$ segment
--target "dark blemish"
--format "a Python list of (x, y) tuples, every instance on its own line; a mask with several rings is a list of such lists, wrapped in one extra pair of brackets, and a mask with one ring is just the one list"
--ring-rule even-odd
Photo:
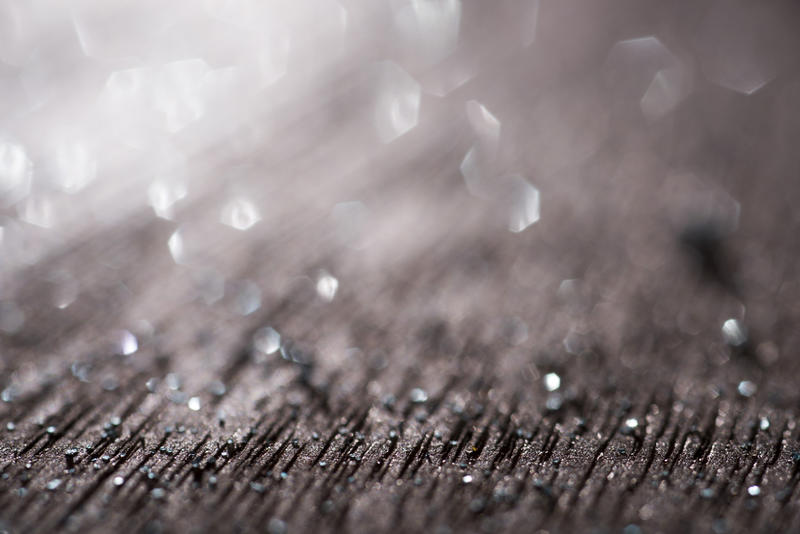
[(723, 242), (727, 234), (720, 226), (707, 221), (687, 225), (680, 234), (679, 240), (693, 259), (695, 264), (701, 273), (707, 280), (715, 282), (732, 294), (738, 294), (734, 283), (732, 267), (724, 252)]
[(73, 469), (75, 465), (75, 458), (79, 452), (77, 448), (71, 448), (64, 451), (65, 460), (67, 469)]

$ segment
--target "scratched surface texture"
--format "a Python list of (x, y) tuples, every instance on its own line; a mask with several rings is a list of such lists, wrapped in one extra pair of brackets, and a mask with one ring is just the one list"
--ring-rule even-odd
[[(14, 32), (2, 42), (3, 89), (15, 105), (0, 108), (0, 248), (0, 529), (4, 532), (581, 532), (795, 532), (800, 530), (800, 328), (800, 165), (800, 66), (797, 3), (607, 1), (458, 2), (315, 2), (320, 24), (304, 9), (284, 6), (289, 37), (238, 47), (255, 12), (190, 2), (163, 24), (114, 25), (115, 21), (160, 21), (160, 9), (145, 3), (143, 20), (125, 12), (95, 19), (102, 3), (78, 2), (60, 19), (59, 8), (2, 7)], [(77, 157), (50, 161), (49, 133), (80, 116)], [(246, 59), (255, 44), (268, 47), (256, 77)], [(34, 54), (24, 36), (38, 28), (49, 36)], [(141, 64), (128, 60), (130, 42), (149, 47)], [(138, 95), (153, 76), (158, 90)], [(167, 39), (159, 31), (196, 39)]]

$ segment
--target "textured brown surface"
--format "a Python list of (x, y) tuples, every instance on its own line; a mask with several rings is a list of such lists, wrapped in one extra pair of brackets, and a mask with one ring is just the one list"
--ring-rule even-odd
[[(462, 219), (460, 226), (435, 238), (425, 237), (419, 250), (377, 265), (331, 250), (324, 238), (324, 218), (313, 220), (295, 236), (271, 231), (267, 221), (246, 248), (227, 253), (230, 261), (264, 289), (263, 308), (244, 318), (230, 312), (227, 301), (212, 307), (191, 299), (186, 268), (174, 266), (165, 249), (149, 250), (151, 242), (163, 243), (170, 230), (148, 216), (111, 230), (42, 263), (48, 267), (78, 265), (93, 285), (66, 311), (35, 305), (48, 299), (42, 284), (25, 284), (30, 272), (18, 275), (19, 302), (30, 303), (28, 328), (4, 344), (4, 377), (14, 373), (28, 386), (2, 407), (2, 420), (17, 427), (2, 434), (2, 517), (12, 531), (50, 530), (57, 527), (89, 531), (263, 529), (271, 518), (281, 518), (291, 530), (496, 529), (554, 530), (617, 529), (633, 523), (647, 531), (792, 530), (798, 526), (795, 452), (798, 448), (795, 330), (798, 292), (788, 273), (779, 285), (741, 275), (750, 259), (743, 252), (760, 244), (774, 271), (791, 273), (795, 266), (794, 215), (781, 213), (778, 198), (770, 203), (780, 224), (749, 224), (745, 213), (736, 241), (725, 244), (729, 264), (748, 303), (753, 343), (734, 351), (722, 344), (719, 326), (731, 308), (729, 291), (697, 270), (672, 229), (652, 222), (659, 215), (655, 202), (618, 221), (612, 216), (578, 218), (569, 224), (548, 217), (520, 236)], [(249, 346), (253, 330), (267, 323), (281, 331), (297, 363), (271, 354), (264, 363), (253, 360)], [(317, 298), (311, 278), (322, 265), (337, 275), (341, 288), (331, 304)], [(421, 164), (419, 187), (432, 199), (458, 175), (439, 173)], [(129, 357), (113, 355), (111, 331), (129, 327), (139, 336), (139, 350)], [(561, 375), (563, 406), (549, 411), (541, 376), (552, 371)], [(187, 397), (168, 389), (163, 378), (169, 371), (180, 374)], [(736, 384), (750, 379), (759, 387), (752, 399), (737, 395)], [(463, 194), (442, 204), (468, 211), (474, 201)], [(228, 391), (217, 397), (206, 389), (213, 380), (222, 380)], [(185, 398), (198, 395), (203, 403), (199, 412), (188, 411)], [(65, 449), (76, 448), (74, 471), (66, 472)], [(427, 391), (427, 403), (410, 402), (413, 387)], [(102, 429), (115, 415), (122, 421), (110, 438)], [(559, 290), (561, 278), (580, 278), (571, 291)], [(135, 320), (148, 317), (154, 332), (147, 334)], [(690, 313), (691, 334), (675, 319)], [(519, 320), (528, 325), (527, 340), (520, 342)], [(638, 429), (623, 431), (628, 418), (638, 419)], [(151, 376), (160, 380), (152, 393), (144, 385)], [(746, 495), (750, 485), (760, 485), (761, 496)], [(207, 249), (224, 249), (222, 234)], [(63, 481), (55, 490), (45, 488), (54, 478)], [(571, 332), (572, 353), (561, 341)], [(163, 499), (153, 498), (154, 488), (164, 488)], [(157, 477), (151, 482), (141, 470), (145, 467)], [(741, 187), (770, 188), (766, 182)]]

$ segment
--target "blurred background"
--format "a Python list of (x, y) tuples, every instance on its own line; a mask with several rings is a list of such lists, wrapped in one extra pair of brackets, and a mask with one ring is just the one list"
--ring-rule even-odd
[[(542, 368), (568, 369), (579, 355), (609, 353), (618, 368), (644, 371), (661, 358), (671, 380), (678, 367), (694, 378), (726, 365), (732, 348), (743, 346), (764, 366), (776, 363), (797, 338), (790, 325), (797, 315), (798, 143), (800, 139), (800, 5), (792, 1), (495, 0), (119, 1), (1, 1), (0, 14), (0, 323), (4, 400), (11, 400), (65, 369), (90, 382), (78, 364), (137, 354), (126, 366), (177, 353), (168, 367), (197, 391), (224, 379), (232, 348), (253, 339), (255, 358), (281, 350), (285, 359), (304, 361), (293, 340), (315, 348), (326, 377), (353, 362), (425, 363), (433, 352), (456, 353), (475, 340), (495, 348), (489, 361), (510, 362), (507, 375), (538, 379)], [(114, 370), (97, 374), (97, 383), (110, 390), (125, 380)], [(760, 376), (749, 367), (728, 377), (733, 385)], [(376, 395), (393, 389), (378, 382)]]

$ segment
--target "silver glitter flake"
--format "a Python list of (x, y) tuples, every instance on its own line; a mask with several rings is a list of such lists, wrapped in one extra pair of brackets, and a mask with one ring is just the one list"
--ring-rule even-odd
[(253, 337), (253, 345), (256, 350), (264, 354), (272, 354), (278, 351), (281, 345), (281, 336), (274, 328), (267, 326), (261, 328), (256, 331)]
[(512, 199), (510, 208), (508, 229), (514, 233), (519, 233), (535, 223), (540, 219), (540, 197), (539, 190), (526, 181), (521, 175), (513, 175), (508, 178), (511, 186), (510, 190)]
[(757, 392), (757, 388), (756, 384), (750, 381), (746, 380), (745, 381), (741, 381), (738, 385), (737, 389), (740, 395), (747, 397), (752, 397)]
[(186, 257), (182, 232), (178, 228), (170, 237), (167, 242), (168, 249), (172, 257), (176, 264), (185, 264), (187, 259)]
[(339, 283), (338, 280), (329, 273), (325, 271), (321, 271), (317, 279), (316, 288), (318, 296), (323, 300), (330, 303), (334, 298), (337, 292)]
[(164, 181), (155, 181), (147, 188), (148, 203), (158, 217), (170, 220), (174, 218), (174, 205), (178, 202), (186, 197), (187, 193), (186, 187), (181, 183), (172, 183)]
[(688, 95), (691, 89), (690, 71), (653, 35), (618, 42), (611, 49), (605, 64), (606, 81), (615, 92), (616, 96), (625, 100), (638, 101), (643, 115), (649, 120), (654, 121), (666, 115), (677, 107)]
[(248, 280), (232, 283), (232, 287), (234, 296), (234, 311), (240, 315), (245, 316), (252, 314), (261, 307), (261, 289), (254, 283)]
[(374, 123), (380, 140), (384, 143), (388, 143), (417, 126), (419, 110), (421, 89), (419, 84), (406, 72), (396, 64), (388, 61), (377, 63), (378, 93), (374, 110)]
[(408, 50), (428, 64), (433, 64), (437, 63), (449, 55), (455, 48), (458, 40), (462, 7), (460, 0), (391, 0), (396, 31), (402, 45)]
[(561, 379), (559, 375), (555, 373), (551, 372), (546, 374), (543, 379), (545, 387), (549, 392), (555, 391), (559, 389), (561, 385)]
[(722, 333), (726, 343), (735, 347), (743, 345), (747, 340), (746, 330), (740, 321), (732, 318), (724, 321), (722, 328)]
[(475, 100), (467, 101), (467, 117), (476, 139), (477, 145), (487, 156), (492, 157), (496, 155), (499, 144), (501, 129), (501, 123), (487, 108)]
[(425, 403), (428, 399), (428, 395), (426, 391), (420, 388), (415, 388), (411, 390), (410, 395), (411, 402), (416, 404)]
[(116, 353), (123, 356), (128, 356), (133, 354), (137, 351), (139, 347), (137, 338), (130, 332), (126, 330), (122, 330), (116, 334), (116, 339), (117, 337), (115, 348)]
[(20, 144), (5, 142), (0, 138), (0, 205), (10, 205), (27, 196), (30, 187), (32, 172), (32, 164), (26, 153), (25, 149)]
[(220, 221), (224, 224), (238, 230), (244, 231), (249, 229), (254, 225), (261, 220), (261, 216), (253, 203), (245, 199), (240, 198), (231, 200), (223, 207), (220, 218)]

